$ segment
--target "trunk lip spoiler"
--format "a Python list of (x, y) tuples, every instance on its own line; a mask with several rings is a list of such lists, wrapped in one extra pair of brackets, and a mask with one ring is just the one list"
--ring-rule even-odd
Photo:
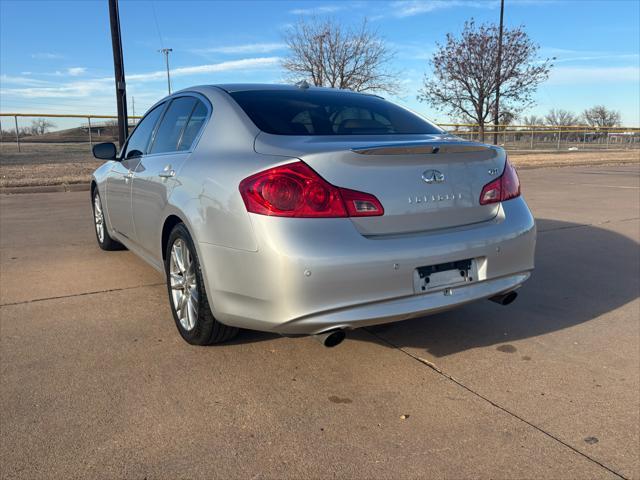
[(352, 152), (363, 155), (402, 155), (415, 154), (462, 153), (486, 151), (494, 148), (486, 144), (474, 143), (463, 144), (452, 142), (441, 142), (435, 143), (417, 142), (407, 143), (383, 144), (351, 148)]

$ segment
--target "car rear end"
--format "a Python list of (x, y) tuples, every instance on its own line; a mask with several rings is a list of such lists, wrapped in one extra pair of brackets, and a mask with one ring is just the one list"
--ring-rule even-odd
[(503, 149), (460, 140), (447, 134), (417, 116), (376, 97), (314, 89), (273, 93), (249, 91), (229, 92), (261, 131), (255, 139), (254, 150), (270, 162), (264, 168), (250, 174), (237, 186), (251, 220), (258, 247), (256, 252), (234, 252), (218, 259), (220, 269), (236, 269), (226, 281), (216, 314), (231, 324), (286, 334), (315, 334), (336, 329), (347, 329), (417, 317), (517, 289), (529, 276), (534, 266), (535, 222), (521, 194), (518, 178)]

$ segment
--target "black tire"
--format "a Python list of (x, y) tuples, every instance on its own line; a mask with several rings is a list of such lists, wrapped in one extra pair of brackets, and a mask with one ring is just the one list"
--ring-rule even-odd
[[(177, 329), (184, 340), (190, 344), (204, 346), (224, 342), (238, 335), (239, 329), (222, 324), (213, 316), (206, 293), (200, 264), (192, 238), (184, 224), (180, 223), (173, 228), (168, 240), (165, 253), (165, 268), (167, 289), (172, 313)], [(186, 329), (180, 320), (174, 298), (170, 275), (172, 248), (180, 238), (183, 241), (189, 251), (193, 274), (191, 278), (195, 278), (195, 289), (197, 293), (197, 305), (195, 317), (195, 325), (190, 329)]]
[[(92, 209), (94, 217), (94, 231), (96, 235), (96, 239), (101, 249), (108, 251), (122, 250), (126, 248), (119, 242), (113, 239), (109, 234), (104, 216), (104, 211), (99, 193), (96, 187), (92, 192)], [(101, 239), (96, 213), (96, 202), (99, 205), (102, 219), (102, 237)]]

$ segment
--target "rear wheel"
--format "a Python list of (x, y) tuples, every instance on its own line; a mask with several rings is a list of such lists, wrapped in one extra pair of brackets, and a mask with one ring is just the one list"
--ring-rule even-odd
[(208, 345), (226, 341), (234, 337), (238, 332), (237, 328), (224, 325), (215, 319), (211, 311), (205, 289), (201, 269), (194, 245), (189, 232), (183, 224), (179, 224), (174, 227), (167, 243), (165, 266), (168, 292), (173, 316), (177, 327), (184, 340), (193, 345)]
[(97, 241), (101, 249), (109, 251), (125, 249), (122, 244), (111, 238), (106, 226), (105, 218), (100, 196), (97, 188), (94, 189), (92, 201), (94, 224)]

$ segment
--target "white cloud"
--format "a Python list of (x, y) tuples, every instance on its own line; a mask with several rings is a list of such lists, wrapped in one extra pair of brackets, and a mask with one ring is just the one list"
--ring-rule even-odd
[(338, 12), (347, 8), (347, 5), (326, 5), (322, 6), (306, 8), (300, 8), (294, 9), (289, 11), (290, 14), (299, 15), (318, 15)]
[[(499, 0), (396, 0), (389, 5), (390, 15), (397, 18), (402, 18), (414, 16), (440, 10), (456, 8), (495, 9), (500, 5)], [(509, 0), (515, 6), (546, 6), (563, 0)], [(372, 20), (378, 20), (390, 16), (381, 14), (372, 17)]]
[[(175, 77), (198, 74), (209, 73), (217, 73), (238, 70), (252, 70), (270, 68), (280, 65), (281, 57), (262, 57), (260, 58), (253, 58), (228, 61), (217, 63), (186, 67), (180, 67), (171, 69), (171, 77)], [(126, 80), (143, 81), (148, 81), (162, 79), (166, 78), (166, 70), (139, 74), (128, 75)]]
[(282, 43), (254, 43), (252, 44), (248, 44), (234, 45), (215, 47), (193, 50), (197, 53), (211, 53), (234, 54), (266, 53), (268, 53), (286, 48), (286, 44)]
[(73, 82), (62, 84), (53, 84), (34, 86), (29, 87), (25, 85), (26, 88), (14, 88), (2, 89), (2, 95), (6, 97), (37, 98), (79, 98), (88, 97), (94, 94), (99, 94), (103, 93), (108, 84), (114, 81), (110, 78), (108, 79), (94, 79), (85, 81)]
[(85, 73), (87, 68), (83, 67), (72, 67), (67, 69), (67, 74), (71, 76), (79, 76)]
[(627, 60), (636, 60), (640, 59), (640, 54), (604, 54), (600, 55), (569, 56), (565, 57), (561, 56), (556, 57), (553, 61), (555, 64), (560, 63), (583, 61), (604, 61)]
[(574, 85), (590, 83), (600, 83), (605, 82), (609, 83), (632, 82), (640, 82), (640, 67), (628, 66), (626, 67), (556, 67), (552, 69), (548, 84), (559, 84)]
[(392, 15), (400, 18), (413, 16), (438, 10), (457, 7), (476, 8), (496, 8), (497, 4), (497, 0), (407, 0), (400, 0), (391, 3), (390, 8)]
[[(102, 95), (114, 82), (113, 77), (98, 78), (62, 83), (58, 83), (25, 77), (13, 77), (2, 74), (0, 80), (3, 85), (1, 92), (4, 97), (35, 98), (75, 98), (92, 97), (96, 95)], [(209, 64), (175, 68), (171, 70), (171, 78), (193, 75), (219, 73), (233, 71), (247, 71), (265, 69), (279, 66), (281, 57), (262, 57), (237, 60)], [(126, 75), (126, 79), (134, 88), (136, 83), (154, 81), (166, 81), (166, 70), (159, 71)], [(15, 85), (19, 88), (4, 88), (4, 84)]]
[(64, 57), (60, 54), (51, 52), (40, 52), (31, 54), (32, 59), (43, 59), (48, 60), (61, 59)]
[[(0, 77), (0, 84), (8, 84), (24, 86), (44, 86), (51, 85), (51, 83), (47, 81), (37, 79), (25, 76), (13, 76), (2, 74)], [(28, 73), (23, 71), (22, 75), (26, 75)]]

